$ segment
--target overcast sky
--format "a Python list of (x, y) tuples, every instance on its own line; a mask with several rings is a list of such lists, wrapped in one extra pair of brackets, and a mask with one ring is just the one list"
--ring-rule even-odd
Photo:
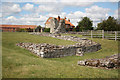
[[(0, 19), (1, 23), (0, 24), (6, 24), (27, 25), (41, 25), (42, 27), (46, 26), (44, 25), (46, 21), (49, 17), (57, 17), (58, 15), (62, 18), (67, 17), (65, 18), (70, 19), (71, 23), (72, 23), (76, 26), (78, 21), (80, 21), (82, 17), (88, 16), (91, 20), (93, 20), (93, 26), (94, 28), (97, 24), (99, 22), (104, 19), (105, 19), (109, 16), (114, 16), (116, 19), (118, 16), (118, 0), (91, 0), (91, 2), (87, 0), (84, 0), (84, 2), (82, 2), (79, 0), (69, 0), (71, 1), (63, 0), (45, 0), (47, 1), (41, 0), (25, 0), (27, 1), (19, 0), (20, 1), (14, 0), (2, 0), (1, 4), (0, 2), (1, 7), (0, 14)], [(100, 1), (102, 2), (97, 2)]]

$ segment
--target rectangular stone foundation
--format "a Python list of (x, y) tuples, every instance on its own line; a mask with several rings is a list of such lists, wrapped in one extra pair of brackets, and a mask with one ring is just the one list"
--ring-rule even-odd
[(38, 44), (28, 43), (19, 43), (16, 45), (24, 48), (25, 48), (29, 50), (33, 53), (34, 53), (38, 56), (39, 56), (43, 58), (57, 58), (67, 56), (77, 55), (78, 56), (83, 56), (84, 53), (90, 52), (94, 52), (99, 50), (100, 48), (101, 50), (101, 45), (97, 44), (98, 45), (91, 45), (87, 46), (78, 44), (76, 45), (62, 46), (58, 46), (50, 44), (45, 44), (47, 43), (42, 44)]

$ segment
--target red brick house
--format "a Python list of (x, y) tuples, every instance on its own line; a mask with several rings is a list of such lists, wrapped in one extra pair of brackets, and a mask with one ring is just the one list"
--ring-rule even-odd
[(34, 25), (0, 25), (0, 30), (4, 32), (14, 32), (18, 30), (19, 29), (30, 29), (28, 28), (33, 29), (37, 27), (38, 26)]
[[(62, 20), (64, 19), (65, 21), (65, 28), (70, 30), (70, 31), (74, 30), (72, 29), (76, 27), (70, 22), (70, 19), (66, 20), (66, 17), (64, 18), (57, 17), (59, 18), (55, 18), (59, 21), (59, 19)], [(45, 24), (45, 28), (50, 28), (50, 24), (49, 20), (53, 18), (54, 17), (49, 17), (46, 22)]]

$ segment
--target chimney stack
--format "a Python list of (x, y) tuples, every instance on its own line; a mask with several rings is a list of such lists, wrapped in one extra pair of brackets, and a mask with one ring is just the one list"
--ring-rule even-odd
[(58, 16), (58, 21), (60, 21), (60, 16)]
[(70, 22), (70, 19), (67, 20)]
[(66, 19), (66, 17), (63, 18)]

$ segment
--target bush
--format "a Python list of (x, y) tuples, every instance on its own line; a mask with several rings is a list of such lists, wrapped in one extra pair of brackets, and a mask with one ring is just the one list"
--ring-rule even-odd
[(65, 28), (66, 32), (70, 31), (69, 28)]
[(19, 32), (33, 32), (33, 29), (29, 28), (17, 28), (16, 31)]
[(30, 28), (26, 28), (26, 31), (29, 32), (33, 32), (33, 29)]
[(28, 31), (24, 28), (19, 28), (15, 31), (20, 32), (25, 32)]
[(73, 28), (73, 32), (76, 32), (76, 28)]
[(44, 28), (43, 32), (50, 32), (50, 28)]

